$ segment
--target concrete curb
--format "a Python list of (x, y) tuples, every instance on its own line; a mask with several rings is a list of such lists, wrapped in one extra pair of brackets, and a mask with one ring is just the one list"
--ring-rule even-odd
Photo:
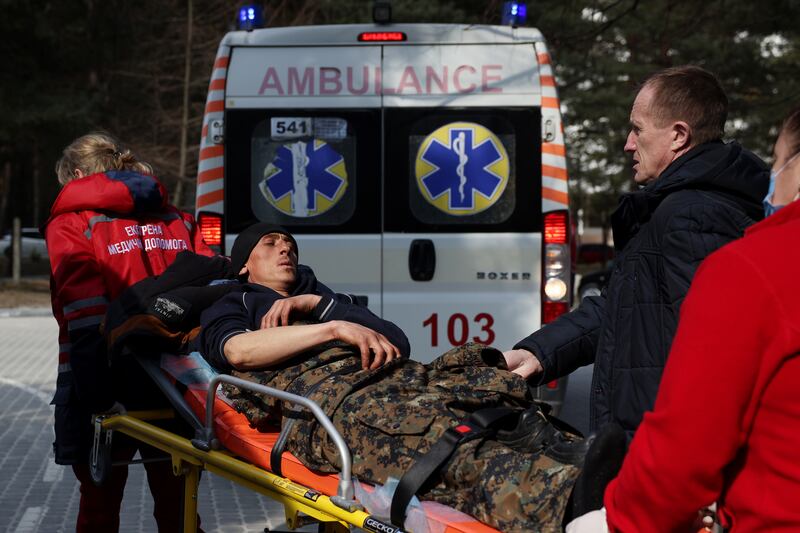
[(21, 317), (41, 317), (52, 316), (52, 309), (48, 307), (20, 307), (16, 308), (0, 308), (0, 318)]

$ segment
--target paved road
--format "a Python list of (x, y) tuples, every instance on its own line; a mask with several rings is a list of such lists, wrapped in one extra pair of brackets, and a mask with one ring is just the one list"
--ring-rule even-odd
[[(71, 472), (53, 463), (51, 446), (52, 438), (52, 408), (49, 403), (55, 387), (55, 360), (57, 349), (57, 325), (52, 317), (0, 317), (0, 441), (0, 531), (16, 533), (73, 531), (79, 498), (77, 484)], [(199, 494), (199, 507), (204, 529), (208, 532), (262, 532), (266, 526), (273, 530), (286, 530), (282, 509), (268, 499), (238, 487), (224, 479), (204, 472)], [(150, 532), (156, 530), (152, 514), (152, 505), (142, 467), (131, 467), (121, 514), (121, 532)], [(588, 372), (584, 370), (571, 380), (563, 417), (583, 430), (587, 424)]]

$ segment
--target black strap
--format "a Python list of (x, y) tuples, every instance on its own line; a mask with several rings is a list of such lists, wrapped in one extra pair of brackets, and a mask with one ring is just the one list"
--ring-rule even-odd
[(278, 437), (270, 453), (270, 470), (276, 475), (282, 477), (281, 457), (288, 439), (288, 435), (296, 420), (294, 417), (286, 421), (283, 428)]
[(545, 417), (550, 424), (556, 429), (562, 433), (570, 434), (581, 438), (585, 437), (583, 433), (578, 429), (572, 425), (558, 417), (549, 414), (545, 414)]
[(399, 482), (392, 499), (390, 515), (391, 522), (396, 526), (403, 527), (405, 520), (406, 509), (409, 503), (431, 477), (445, 465), (457, 447), (465, 442), (484, 437), (496, 431), (496, 427), (512, 416), (519, 416), (521, 411), (503, 407), (501, 408), (487, 408), (474, 412), (464, 421), (453, 428), (448, 428), (428, 452), (416, 460), (409, 470), (403, 475)]
[(496, 430), (501, 425), (505, 423), (508, 419), (512, 417), (516, 418), (520, 416), (523, 411), (518, 409), (514, 409), (507, 407), (496, 407), (494, 408), (485, 408), (474, 412), (469, 416), (468, 421), (473, 423), (484, 429), (491, 429)]
[[(534, 400), (534, 403), (543, 414), (547, 421), (556, 429), (564, 433), (568, 433), (579, 437), (584, 438), (584, 434), (574, 426), (552, 414), (552, 405), (544, 401), (538, 400)], [(534, 396), (538, 387), (528, 384), (529, 389)]]

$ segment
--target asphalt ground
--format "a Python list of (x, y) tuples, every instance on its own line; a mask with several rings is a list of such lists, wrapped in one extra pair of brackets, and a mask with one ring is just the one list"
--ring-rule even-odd
[[(57, 346), (57, 325), (47, 308), (32, 307), (23, 309), (0, 309), (0, 441), (0, 531), (16, 533), (73, 531), (79, 503), (78, 485), (70, 469), (54, 464), (52, 453), (53, 410), (49, 403), (55, 389)], [(287, 531), (282, 508), (273, 501), (207, 472), (202, 477), (199, 492), (199, 507), (203, 530), (209, 532), (237, 532)], [(131, 466), (121, 513), (121, 532), (151, 532), (157, 530), (152, 515), (152, 503), (142, 466)], [(588, 368), (571, 375), (562, 417), (583, 431), (588, 427), (588, 392), (592, 369)]]

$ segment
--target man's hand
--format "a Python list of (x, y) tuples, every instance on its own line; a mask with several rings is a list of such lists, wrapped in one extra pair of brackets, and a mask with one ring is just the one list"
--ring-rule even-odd
[(526, 380), (534, 375), (542, 372), (543, 368), (538, 358), (530, 351), (523, 349), (515, 349), (503, 352), (509, 371), (518, 374)]
[(375, 369), (395, 359), (400, 357), (400, 351), (385, 336), (367, 327), (347, 321), (329, 321), (334, 339), (342, 341), (358, 348), (361, 353), (362, 369)]
[(289, 297), (277, 300), (261, 320), (260, 329), (289, 325), (290, 315), (303, 316), (310, 314), (319, 302), (322, 297), (318, 295), (308, 294)]

